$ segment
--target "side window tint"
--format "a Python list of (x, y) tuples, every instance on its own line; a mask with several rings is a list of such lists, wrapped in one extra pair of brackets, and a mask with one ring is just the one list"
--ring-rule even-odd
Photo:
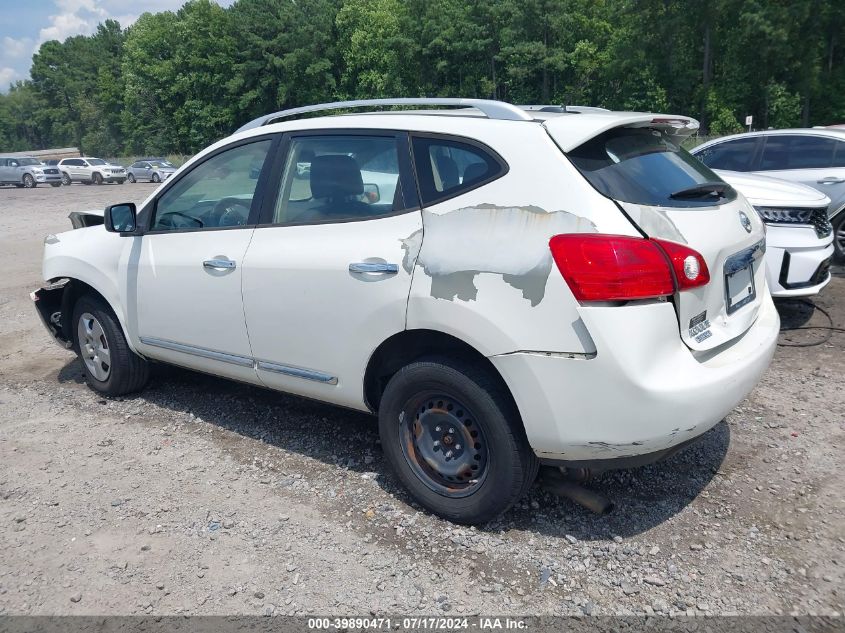
[(760, 170), (776, 170), (822, 168), (830, 167), (833, 161), (833, 156), (835, 141), (832, 139), (812, 136), (786, 135), (767, 137), (763, 152)]
[(841, 141), (835, 141), (835, 151), (833, 163), (832, 167), (845, 167), (845, 142)]
[(273, 219), (273, 224), (299, 224), (371, 219), (404, 209), (400, 183), (399, 157), (396, 137), (338, 135), (293, 137), (291, 141), (281, 182), (281, 189)]
[(151, 230), (171, 230), (202, 229), (241, 226), (246, 225), (249, 218), (259, 174), (269, 151), (271, 140), (264, 140), (229, 149), (199, 164), (181, 178), (158, 199)]
[(438, 201), (461, 194), (502, 175), (506, 172), (505, 167), (488, 152), (474, 145), (453, 140), (424, 137), (414, 137), (413, 142), (413, 149), (420, 190), (423, 204), (432, 204)]
[(754, 152), (758, 139), (753, 137), (720, 143), (696, 153), (696, 157), (709, 167), (715, 169), (738, 171), (750, 171)]

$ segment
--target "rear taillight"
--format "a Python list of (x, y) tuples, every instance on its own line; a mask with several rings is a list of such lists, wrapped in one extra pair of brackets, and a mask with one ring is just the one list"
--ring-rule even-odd
[(709, 271), (706, 263), (701, 254), (686, 246), (678, 243), (656, 239), (650, 240), (659, 245), (667, 255), (672, 266), (678, 290), (682, 291), (705, 285), (710, 281)]
[(670, 242), (617, 235), (593, 234), (562, 234), (550, 238), (550, 249), (556, 264), (577, 300), (582, 301), (612, 301), (641, 299), (672, 295), (676, 291), (706, 284), (709, 280), (709, 272), (702, 256), (688, 247)]

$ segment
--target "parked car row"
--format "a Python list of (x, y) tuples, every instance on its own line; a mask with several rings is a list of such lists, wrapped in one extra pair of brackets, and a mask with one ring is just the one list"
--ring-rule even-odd
[(165, 158), (159, 157), (141, 159), (135, 162), (128, 168), (110, 163), (104, 159), (93, 157), (68, 158), (43, 162), (31, 157), (12, 156), (0, 157), (0, 185), (11, 185), (28, 188), (34, 188), (41, 184), (49, 184), (55, 187), (76, 183), (100, 185), (106, 183), (124, 184), (127, 180), (131, 183), (142, 181), (157, 183), (165, 181), (176, 171), (176, 167)]

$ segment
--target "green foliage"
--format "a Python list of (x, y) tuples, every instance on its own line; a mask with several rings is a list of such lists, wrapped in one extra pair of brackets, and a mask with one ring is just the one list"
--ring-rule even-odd
[(15, 83), (0, 99), (0, 151), (75, 145), (87, 153), (106, 156), (194, 152), (264, 112), (335, 99), (395, 96), (461, 96), (505, 99), (517, 103), (564, 103), (683, 114), (699, 118), (703, 132), (717, 135), (740, 131), (745, 115), (753, 115), (757, 128), (839, 123), (845, 120), (845, 3), (832, 0), (709, 0), (703, 3), (686, 0), (238, 0), (225, 9), (211, 0), (189, 0), (177, 12), (145, 13), (127, 30), (108, 20), (93, 34), (44, 43), (32, 60), (31, 80)]

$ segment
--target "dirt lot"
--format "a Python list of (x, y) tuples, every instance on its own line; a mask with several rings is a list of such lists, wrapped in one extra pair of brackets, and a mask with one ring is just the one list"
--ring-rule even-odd
[[(0, 614), (282, 613), (337, 614), (399, 613), (600, 614), (652, 613), (831, 614), (845, 612), (845, 477), (843, 473), (845, 338), (841, 333), (814, 347), (780, 347), (769, 371), (753, 395), (697, 444), (661, 465), (603, 476), (593, 485), (616, 503), (615, 513), (602, 518), (535, 488), (520, 506), (483, 530), (454, 526), (415, 509), (385, 469), (374, 418), (173, 368), (158, 368), (147, 391), (135, 397), (107, 401), (86, 388), (78, 361), (50, 341), (31, 307), (28, 292), (39, 285), (42, 236), (69, 228), (67, 212), (147, 197), (152, 185), (0, 189), (0, 247), (4, 265), (0, 293)], [(845, 278), (841, 270), (817, 301), (841, 328), (845, 323)], [(825, 325), (825, 316), (797, 303), (779, 305), (784, 323)], [(817, 330), (781, 334), (782, 342), (821, 341), (825, 332)]]

